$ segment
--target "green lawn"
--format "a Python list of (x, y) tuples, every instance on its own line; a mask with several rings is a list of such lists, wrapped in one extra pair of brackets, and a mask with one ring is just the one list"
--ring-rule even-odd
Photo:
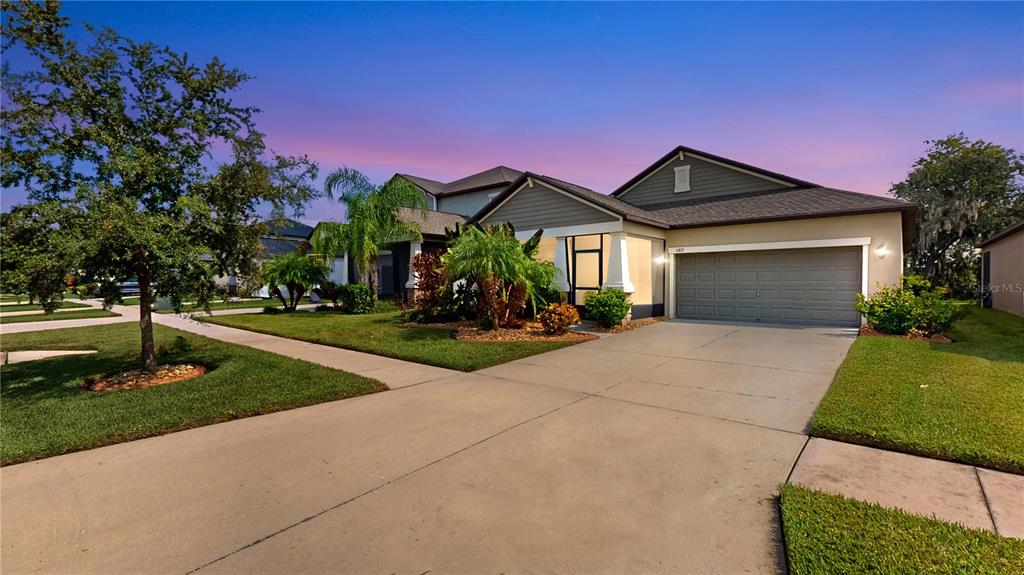
[(127, 371), (138, 367), (138, 325), (134, 323), (4, 335), (0, 347), (5, 351), (36, 349), (96, 349), (100, 353), (5, 365), (0, 370), (0, 388), (3, 398), (3, 424), (0, 428), (0, 462), (5, 465), (240, 418), (381, 391), (387, 387), (375, 380), (250, 348), (229, 344), (157, 325), (154, 330), (160, 363), (194, 362), (216, 368), (201, 378), (139, 390), (94, 393), (78, 387), (85, 377)]
[(782, 489), (780, 501), (790, 573), (794, 575), (842, 575), (858, 573), (902, 574), (1002, 574), (1007, 575), (1024, 573), (1024, 540), (1001, 537), (988, 531), (969, 529), (962, 526), (908, 514), (902, 511), (786, 484)]
[(853, 345), (835, 380), (812, 420), (811, 435), (977, 465), (1020, 474), (1024, 470), (1024, 319), (997, 310), (969, 308), (967, 316), (956, 324), (949, 334), (955, 343), (941, 344), (884, 337), (859, 337)]
[[(224, 301), (211, 302), (210, 307), (211, 310), (243, 309), (261, 309), (268, 306), (275, 307), (281, 307), (279, 300), (275, 299), (259, 300), (231, 301), (226, 302)], [(187, 305), (183, 307), (182, 313), (201, 313), (205, 310), (200, 306), (191, 305)], [(173, 310), (164, 310), (157, 313), (174, 313)], [(303, 301), (300, 305), (310, 303), (307, 301)], [(133, 305), (138, 305), (138, 301)]]
[(360, 315), (345, 315), (329, 312), (298, 312), (287, 314), (245, 314), (204, 318), (208, 322), (244, 329), (432, 365), (465, 371), (471, 371), (571, 345), (567, 342), (528, 341), (508, 342), (474, 342), (454, 340), (445, 329), (403, 327), (404, 320), (398, 311)]
[[(29, 304), (3, 303), (0, 307), (0, 313), (42, 310), (42, 306), (38, 304)], [(86, 308), (91, 307), (86, 304), (66, 300), (60, 303), (60, 308)]]
[(120, 314), (105, 310), (99, 309), (88, 309), (84, 310), (46, 314), (42, 313), (21, 315), (15, 316), (0, 317), (0, 324), (17, 323), (48, 321), (111, 317), (119, 316)]

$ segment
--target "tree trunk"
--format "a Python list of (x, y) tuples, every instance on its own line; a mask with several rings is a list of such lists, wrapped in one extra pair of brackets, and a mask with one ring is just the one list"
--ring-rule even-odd
[(138, 276), (140, 304), (139, 302), (140, 317), (141, 346), (143, 369), (150, 373), (155, 373), (157, 369), (153, 334), (152, 317), (152, 304), (153, 298), (151, 290), (151, 279), (149, 269), (144, 266), (140, 266)]
[(368, 282), (368, 286), (371, 293), (371, 297), (373, 301), (377, 301), (377, 287), (378, 283), (377, 270), (376, 265), (372, 264), (367, 266)]
[(283, 294), (280, 289), (276, 286), (274, 286), (271, 293), (277, 297), (281, 302), (284, 309), (287, 309), (289, 303), (285, 299)]

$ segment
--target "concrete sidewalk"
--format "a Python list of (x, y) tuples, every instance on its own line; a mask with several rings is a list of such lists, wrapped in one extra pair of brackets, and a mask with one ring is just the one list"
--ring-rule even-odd
[(977, 467), (812, 437), (800, 456), (790, 479), (791, 483), (903, 510), (915, 514), (963, 524), (968, 527), (988, 530), (1004, 536), (1024, 538), (1024, 476), (1000, 472)]
[[(153, 314), (153, 323), (193, 333), (214, 339), (246, 346), (376, 379), (393, 389), (435, 380), (457, 374), (461, 372), (371, 354), (312, 343), (202, 322), (184, 315)], [(215, 316), (233, 313), (244, 313), (243, 310), (225, 310), (224, 314), (215, 312)], [(255, 310), (244, 310), (251, 313)]]

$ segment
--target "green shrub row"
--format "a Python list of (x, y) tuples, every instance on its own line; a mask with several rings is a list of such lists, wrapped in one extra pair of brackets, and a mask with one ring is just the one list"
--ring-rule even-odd
[(904, 335), (913, 331), (928, 335), (940, 333), (948, 329), (963, 314), (958, 303), (948, 298), (948, 289), (941, 287), (935, 287), (927, 280), (919, 276), (911, 275), (903, 277), (898, 285), (880, 285), (876, 293), (869, 297), (862, 294), (857, 295), (856, 309), (863, 315), (868, 325), (873, 329), (883, 333)]

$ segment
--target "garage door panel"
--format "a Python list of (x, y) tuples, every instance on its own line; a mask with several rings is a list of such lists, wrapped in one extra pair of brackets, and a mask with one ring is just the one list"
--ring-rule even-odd
[(861, 249), (857, 247), (684, 255), (678, 256), (676, 278), (677, 316), (689, 318), (820, 324), (825, 325), (859, 325), (860, 317), (853, 308), (856, 293), (860, 290)]

